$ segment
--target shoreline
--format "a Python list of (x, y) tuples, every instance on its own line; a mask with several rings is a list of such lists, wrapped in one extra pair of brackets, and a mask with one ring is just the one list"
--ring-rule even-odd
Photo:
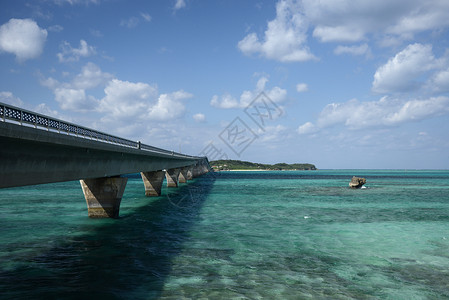
[(247, 171), (266, 172), (273, 171), (315, 171), (313, 170), (276, 170), (258, 169), (240, 169), (236, 170), (225, 170), (213, 171), (216, 172), (227, 172), (232, 171), (236, 172)]

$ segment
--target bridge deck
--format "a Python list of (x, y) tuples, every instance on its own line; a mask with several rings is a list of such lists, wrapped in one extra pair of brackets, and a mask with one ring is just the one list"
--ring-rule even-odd
[[(37, 114), (24, 120), (24, 115), (33, 113), (0, 103), (0, 166), (0, 188), (46, 183), (103, 177), (108, 177), (126, 174), (176, 168), (194, 165), (206, 158), (185, 155), (123, 139)], [(46, 125), (46, 130), (36, 129), (36, 121), (40, 118), (47, 118)], [(60, 132), (60, 128), (49, 129), (48, 125), (52, 122), (58, 127), (65, 123), (67, 131)], [(75, 136), (79, 132), (83, 132), (82, 136)], [(27, 122), (28, 126), (20, 125)]]

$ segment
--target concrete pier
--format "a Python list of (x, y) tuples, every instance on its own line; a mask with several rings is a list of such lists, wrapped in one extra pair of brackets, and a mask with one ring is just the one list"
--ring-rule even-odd
[(190, 165), (187, 169), (187, 180), (192, 180), (193, 178), (193, 167), (191, 166)]
[(179, 183), (186, 183), (187, 181), (187, 168), (181, 168), (180, 171), (178, 179)]
[(197, 164), (193, 166), (192, 173), (192, 177), (195, 178), (199, 176), (200, 176), (199, 168), (198, 164)]
[(166, 171), (165, 175), (167, 180), (167, 187), (178, 187), (178, 179), (180, 171), (179, 167), (174, 169), (172, 169), (166, 170)]
[(140, 172), (145, 188), (145, 195), (148, 196), (160, 196), (161, 194), (161, 190), (163, 182), (165, 176), (165, 172), (161, 170), (160, 171), (144, 172)]
[(209, 172), (209, 167), (201, 162), (200, 162), (193, 166), (192, 175), (192, 177), (195, 178), (200, 176), (204, 174)]
[(88, 216), (92, 218), (118, 218), (121, 200), (127, 183), (128, 178), (114, 177), (108, 177), (106, 178), (100, 178), (80, 180), (80, 182), (86, 201), (88, 209)]

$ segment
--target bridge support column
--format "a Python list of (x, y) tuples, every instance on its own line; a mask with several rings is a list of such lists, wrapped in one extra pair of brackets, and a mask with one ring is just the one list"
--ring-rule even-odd
[(197, 165), (196, 164), (193, 168), (192, 174), (193, 178), (195, 178), (201, 175), (199, 171), (199, 166)]
[(118, 218), (121, 200), (126, 186), (127, 178), (113, 177), (107, 178), (100, 178), (80, 180), (81, 185), (86, 201), (88, 208), (88, 216), (92, 218)]
[(202, 164), (197, 164), (199, 165), (194, 166), (193, 171), (193, 177), (198, 177), (209, 172), (208, 167)]
[(174, 169), (172, 169), (166, 170), (166, 171), (165, 175), (167, 180), (167, 187), (178, 187), (178, 179), (180, 171), (179, 167)]
[(144, 183), (145, 189), (145, 195), (148, 196), (160, 196), (165, 173), (164, 171), (154, 171), (150, 172), (141, 172), (141, 176)]
[(179, 183), (186, 183), (187, 181), (187, 168), (181, 168), (180, 171), (179, 176), (178, 180), (179, 178)]
[(193, 167), (191, 166), (187, 168), (187, 180), (192, 180), (193, 178)]

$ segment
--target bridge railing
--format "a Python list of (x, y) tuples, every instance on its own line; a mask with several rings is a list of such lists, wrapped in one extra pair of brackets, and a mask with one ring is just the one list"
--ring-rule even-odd
[(189, 158), (196, 158), (193, 156), (187, 155), (148, 145), (142, 144), (138, 141), (134, 141), (122, 138), (102, 132), (61, 120), (9, 105), (0, 102), (0, 120), (4, 122), (12, 122), (17, 123), (23, 126), (31, 126), (37, 129), (41, 129), (67, 135), (72, 135), (78, 137), (97, 141), (121, 146), (129, 148), (134, 148), (155, 153), (166, 154), (176, 157)]

